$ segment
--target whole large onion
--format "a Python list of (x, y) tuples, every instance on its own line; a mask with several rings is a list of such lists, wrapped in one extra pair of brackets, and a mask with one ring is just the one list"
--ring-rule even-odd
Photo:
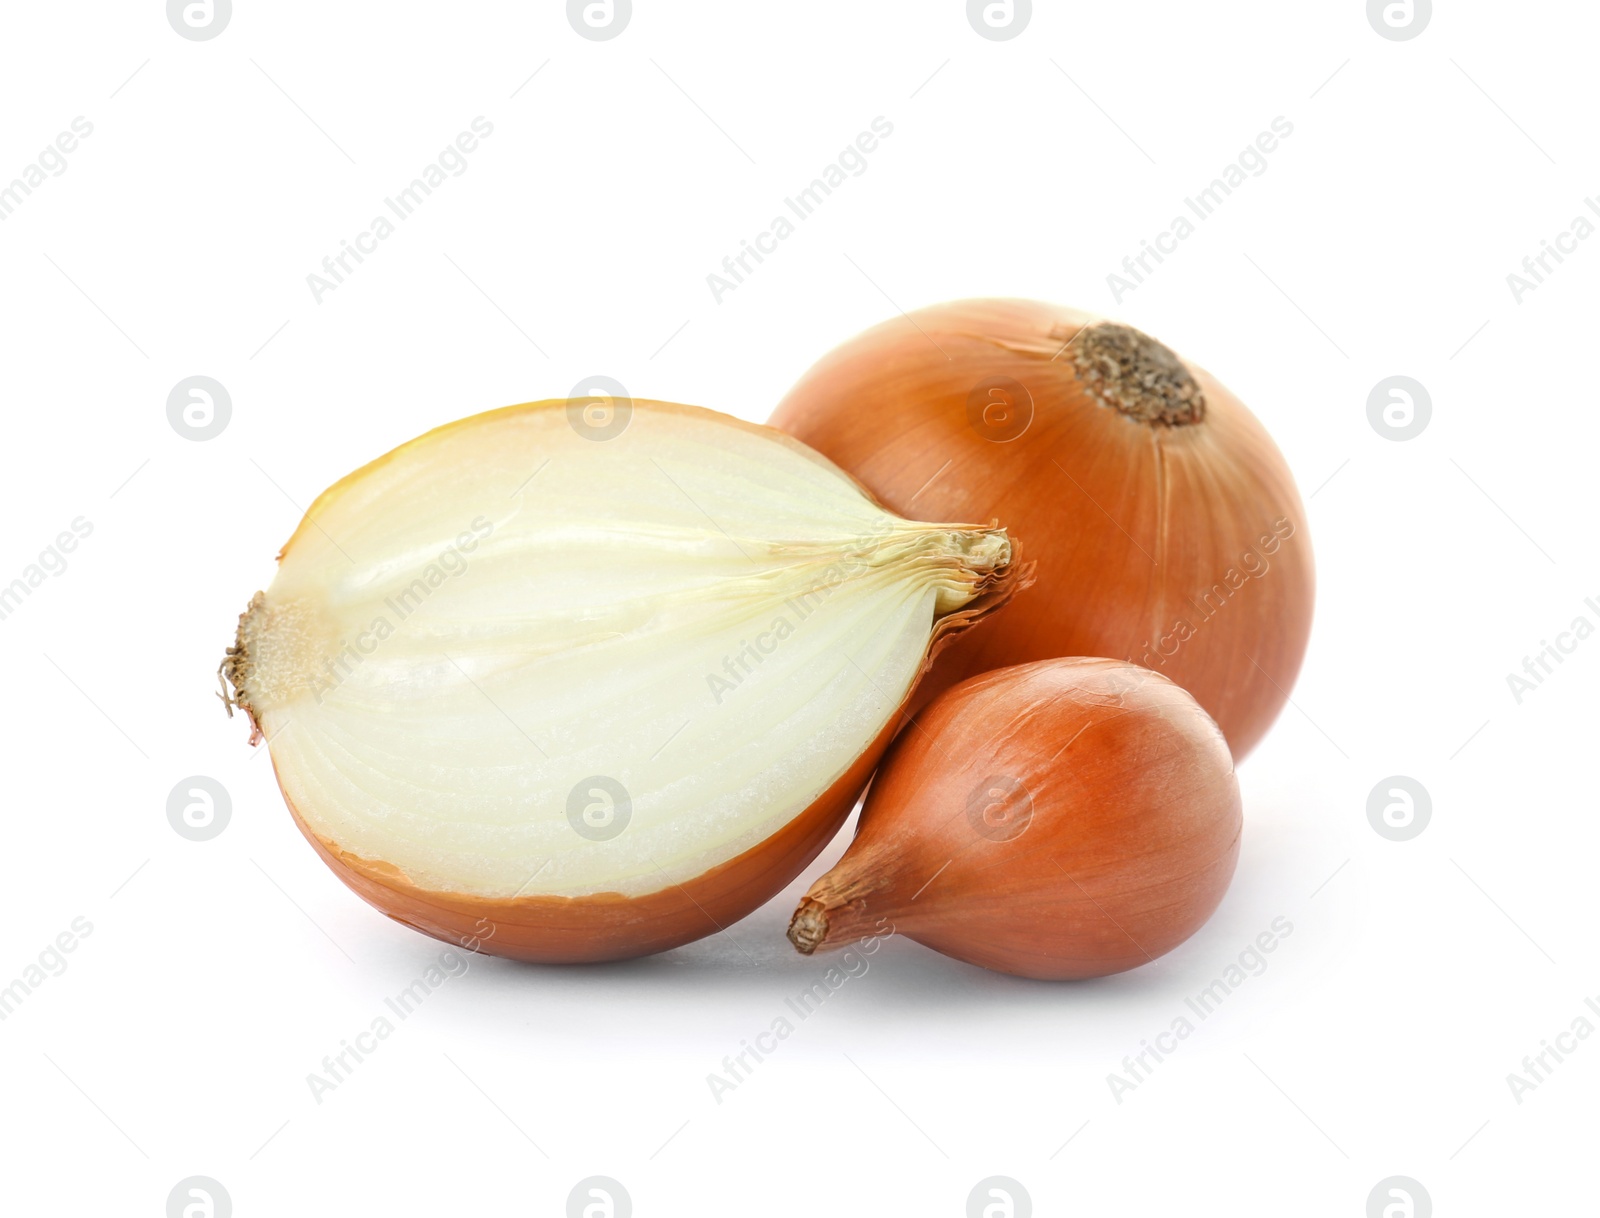
[(1312, 618), (1313, 563), (1300, 500), (1284, 459), (1254, 416), (1215, 379), (1140, 331), (1064, 308), (1021, 300), (968, 300), (926, 308), (868, 330), (822, 358), (795, 385), (770, 420), (854, 473), (890, 510), (928, 520), (1001, 520), (1038, 563), (1036, 587), (1015, 601), (1000, 629), (972, 633), (949, 648), (918, 692), (920, 702), (971, 674), (1039, 659), (1077, 655), (1123, 658), (1160, 672), (1187, 689), (1222, 727), (1236, 759), (1254, 747), (1284, 705), (1303, 658)]

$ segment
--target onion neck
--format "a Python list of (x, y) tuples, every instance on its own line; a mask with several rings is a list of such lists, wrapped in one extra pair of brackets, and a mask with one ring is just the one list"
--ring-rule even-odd
[(795, 948), (804, 955), (843, 947), (856, 940), (887, 933), (884, 921), (896, 921), (895, 909), (899, 904), (892, 889), (895, 871), (890, 853), (880, 845), (867, 845), (858, 839), (837, 866), (813, 884), (793, 914), (786, 935)]
[(810, 894), (803, 898), (792, 917), (786, 933), (790, 942), (801, 954), (809, 956), (820, 950), (829, 951), (848, 946), (852, 943), (901, 929), (898, 925), (884, 925), (897, 922), (895, 915), (884, 913), (889, 904), (881, 899), (871, 904), (863, 897), (847, 900), (836, 895), (818, 891), (815, 885)]

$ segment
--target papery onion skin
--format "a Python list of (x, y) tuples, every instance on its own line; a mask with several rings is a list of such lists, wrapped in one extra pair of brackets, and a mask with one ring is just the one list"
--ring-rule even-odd
[[(631, 958), (666, 950), (715, 933), (748, 914), (790, 882), (837, 833), (904, 717), (904, 702), (836, 780), (764, 841), (690, 879), (640, 894), (597, 892), (575, 897), (541, 893), (499, 899), (466, 891), (444, 891), (418, 883), (390, 860), (362, 856), (315, 829), (291, 795), (276, 751), (273, 766), (296, 826), (339, 879), (383, 914), (434, 938), (490, 954), (539, 963), (596, 962)], [(341, 480), (319, 498), (280, 555), (280, 563), (324, 532), (322, 523), (342, 495), (369, 495), (371, 478), (393, 463), (413, 457), (431, 441), (497, 418), (525, 417), (531, 412), (567, 413), (568, 402), (551, 401), (512, 407), (457, 422), (408, 443)], [(997, 535), (1011, 557), (980, 580), (975, 598), (935, 618), (917, 677), (926, 672), (935, 654), (957, 635), (1001, 607), (1029, 579), (1029, 568), (999, 530), (978, 526), (978, 532)], [(240, 632), (224, 663), (225, 701), (248, 712), (254, 741), (277, 739), (262, 707), (252, 704), (252, 632), (264, 619), (265, 594), (258, 593), (240, 620)], [(791, 437), (767, 427), (674, 403), (630, 402), (636, 427), (658, 418), (680, 416), (756, 434), (825, 469), (872, 501), (847, 475)], [(559, 810), (538, 808), (528, 815), (559, 815)], [(472, 469), (461, 469), (461, 478), (472, 479)]]
[[(1301, 500), (1282, 455), (1254, 416), (1213, 377), (1127, 326), (1109, 330), (1147, 343), (1144, 371), (1160, 374), (1166, 361), (1204, 395), (1201, 409), (1180, 400), (1164, 422), (1108, 406), (1078, 375), (1086, 328), (1107, 324), (1086, 313), (1026, 300), (968, 300), (928, 307), (872, 328), (825, 355), (792, 387), (770, 420), (854, 473), (890, 510), (920, 518), (1002, 520), (1038, 562), (1038, 586), (1009, 612), (1003, 629), (977, 633), (951, 647), (918, 692), (919, 704), (963, 678), (990, 669), (1057, 656), (1112, 656), (1153, 668), (1190, 690), (1223, 729), (1238, 760), (1256, 746), (1286, 702), (1309, 641), (1314, 589), (1312, 553)], [(1002, 384), (997, 397), (984, 383), (1002, 378), (1023, 387), (1023, 400)]]
[(837, 865), (813, 885), (794, 914), (788, 937), (802, 953), (840, 946), (888, 927), (948, 956), (1002, 972), (1038, 979), (1079, 979), (1119, 973), (1159, 957), (1188, 939), (1218, 907), (1236, 867), (1242, 822), (1240, 795), (1232, 761), (1221, 732), (1190, 695), (1162, 676), (1123, 662), (1065, 658), (992, 671), (946, 691), (925, 708), (891, 746), (868, 793), (854, 841)]

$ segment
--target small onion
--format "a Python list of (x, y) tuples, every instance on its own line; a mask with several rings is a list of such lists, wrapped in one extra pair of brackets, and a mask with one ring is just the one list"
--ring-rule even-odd
[(1060, 659), (993, 671), (948, 690), (921, 711), (890, 749), (867, 795), (854, 841), (837, 865), (813, 884), (790, 922), (789, 939), (805, 955), (891, 928), (948, 956), (1003, 972), (1044, 979), (1097, 977), (1131, 969), (1171, 950), (1192, 935), (1216, 909), (1236, 868), (1241, 830), (1240, 795), (1229, 750), (1217, 726), (1186, 692), (1162, 676), (1126, 663), (1100, 659)]
[(1055, 306), (1019, 300), (969, 300), (922, 309), (864, 332), (821, 359), (793, 387), (770, 420), (854, 473), (891, 510), (921, 518), (1004, 521), (1038, 564), (1038, 585), (1009, 611), (1003, 629), (977, 633), (951, 647), (919, 691), (919, 701), (975, 672), (1044, 658), (1076, 655), (1121, 657), (1165, 674), (1189, 690), (1221, 725), (1238, 759), (1250, 752), (1286, 702), (1306, 649), (1312, 613), (1313, 566), (1302, 506), (1284, 459), (1251, 413), (1214, 378), (1137, 330)]
[(636, 401), (600, 425), (559, 400), (506, 408), (437, 429), (352, 474), (319, 497), (283, 551), (273, 585), (251, 601), (223, 667), (232, 695), (269, 746), (280, 787), (298, 826), (337, 876), (381, 911), (425, 933), (497, 954), (551, 963), (613, 959), (660, 951), (718, 931), (788, 884), (838, 830), (887, 744), (906, 698), (937, 646), (1005, 601), (1020, 577), (1001, 529), (907, 522), (885, 511), (834, 465), (779, 431), (691, 407)]

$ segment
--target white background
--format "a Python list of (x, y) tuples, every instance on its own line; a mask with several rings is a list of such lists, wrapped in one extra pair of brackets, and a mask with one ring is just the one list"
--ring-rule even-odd
[[(160, 1215), (180, 1177), (220, 1180), (239, 1214), (560, 1214), (580, 1177), (612, 1176), (647, 1214), (963, 1214), (974, 1182), (1001, 1173), (1023, 1184), (1037, 1214), (1362, 1214), (1380, 1178), (1412, 1176), (1441, 1215), (1592, 1212), (1598, 1036), (1516, 1103), (1505, 1078), (1600, 996), (1595, 947), (1595, 686), (1600, 640), (1590, 639), (1519, 705), (1505, 677), (1581, 614), (1596, 624), (1594, 324), (1600, 241), (1587, 241), (1519, 304), (1505, 278), (1600, 193), (1593, 134), (1592, 5), (1445, 3), (1413, 41), (1380, 38), (1359, 3), (1042, 4), (1013, 40), (980, 39), (954, 0), (790, 5), (642, 0), (614, 41), (580, 39), (558, 3), (390, 4), (242, 0), (215, 40), (180, 39), (158, 3), (8, 4), (0, 37), (0, 183), (18, 173), (81, 114), (94, 133), (0, 225), (5, 433), (0, 445), (0, 584), (19, 576), (76, 516), (94, 532), (0, 627), (6, 803), (0, 885), (0, 986), (82, 916), (93, 932), (0, 1026), (0, 1185), (8, 1212)], [(384, 919), (338, 883), (293, 828), (264, 759), (212, 696), (215, 663), (306, 504), (335, 478), (430, 426), (609, 375), (638, 396), (695, 402), (755, 420), (831, 345), (899, 310), (966, 295), (1032, 296), (1111, 314), (1151, 332), (1225, 379), (1277, 437), (1307, 498), (1320, 575), (1315, 636), (1291, 706), (1241, 771), (1247, 825), (1237, 879), (1214, 919), (1187, 945), (1140, 971), (1087, 984), (1042, 984), (989, 974), (895, 939), (719, 1105), (706, 1078), (823, 973), (782, 935), (796, 897), (844, 845), (729, 934), (635, 963), (555, 970), (478, 957), (319, 1105), (305, 1079), (434, 959), (440, 946)], [(305, 279), (480, 114), (495, 133), (346, 283), (317, 303)], [(1146, 283), (1117, 302), (1105, 278), (1281, 114), (1294, 134)], [(717, 304), (705, 279), (881, 114), (895, 133), (746, 283)], [(1148, 1081), (1116, 1103), (1105, 1080), (1280, 915), (1294, 933)], [(166, 822), (168, 792), (198, 773), (232, 793), (232, 822), (212, 842), (185, 841)], [(1368, 792), (1396, 773), (1424, 784), (1434, 813), (1420, 837), (1395, 844), (1367, 824)], [(234, 412), (221, 436), (195, 443), (167, 423), (167, 392), (191, 374), (224, 383)], [(1386, 440), (1367, 422), (1368, 391), (1395, 373), (1427, 386), (1433, 418), (1413, 441)]]

